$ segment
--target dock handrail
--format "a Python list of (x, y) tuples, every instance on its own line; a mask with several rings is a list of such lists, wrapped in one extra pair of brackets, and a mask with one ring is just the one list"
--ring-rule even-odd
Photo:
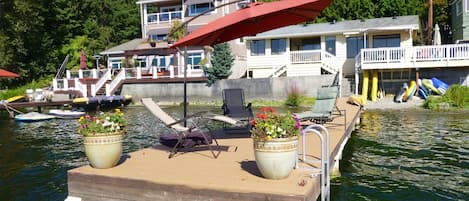
[[(318, 124), (310, 125), (304, 129), (301, 134), (302, 140), (302, 159), (303, 163), (321, 163), (321, 168), (307, 167), (299, 167), (299, 161), (297, 160), (296, 164), (296, 168), (299, 168), (308, 170), (319, 171), (321, 179), (320, 178), (321, 201), (330, 201), (330, 136), (328, 130), (323, 126)], [(312, 133), (316, 134), (319, 138), (321, 143), (321, 154), (319, 160), (310, 160), (306, 158), (306, 136), (308, 133)], [(311, 177), (315, 176), (318, 174), (312, 173)]]
[(68, 62), (69, 58), (69, 55), (67, 55), (61, 65), (56, 74), (55, 79), (59, 79), (63, 78), (63, 74), (64, 75), (66, 70), (66, 66)]

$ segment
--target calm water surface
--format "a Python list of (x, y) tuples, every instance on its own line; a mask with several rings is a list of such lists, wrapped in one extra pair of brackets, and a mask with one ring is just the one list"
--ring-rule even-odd
[(352, 134), (352, 138), (346, 146), (340, 166), (341, 176), (332, 181), (332, 200), (414, 200), (418, 201), (445, 200), (469, 200), (469, 122), (468, 113), (443, 113), (424, 111), (367, 111), (362, 114), (361, 127)]
[[(346, 148), (341, 165), (341, 176), (332, 181), (332, 200), (469, 200), (469, 120), (466, 113), (451, 113), (416, 112), (406, 113), (398, 111), (386, 112), (365, 111), (362, 115), (362, 127), (354, 133)], [(75, 120), (56, 120), (45, 122), (24, 124), (8, 119), (6, 113), (0, 113), (0, 200), (64, 200), (67, 195), (67, 181), (66, 170), (88, 164), (81, 143), (81, 136), (76, 133), (78, 125)], [(128, 107), (123, 110), (129, 123), (124, 145), (124, 153), (126, 153), (157, 144), (157, 131), (162, 127), (150, 113), (142, 107)], [(173, 107), (164, 110), (180, 118), (182, 109)], [(212, 109), (220, 109), (216, 108), (190, 108), (190, 112)]]

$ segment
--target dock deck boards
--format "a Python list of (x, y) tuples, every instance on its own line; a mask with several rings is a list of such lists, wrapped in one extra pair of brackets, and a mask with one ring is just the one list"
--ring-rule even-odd
[[(230, 200), (316, 200), (320, 193), (319, 184), (319, 177), (309, 178), (310, 172), (299, 169), (294, 171), (287, 179), (279, 180), (270, 180), (262, 178), (256, 167), (252, 145), (252, 140), (247, 133), (242, 137), (221, 134), (218, 141), (223, 149), (218, 158), (214, 159), (209, 150), (201, 146), (198, 151), (180, 153), (168, 160), (168, 148), (158, 145), (154, 147), (140, 150), (126, 155), (126, 159), (117, 166), (109, 169), (95, 169), (89, 166), (80, 167), (68, 171), (68, 184), (69, 196), (79, 197), (85, 200)], [(339, 124), (343, 121), (343, 117), (337, 118), (332, 122), (324, 125), (329, 129), (331, 139), (331, 161), (337, 156), (341, 145), (349, 136), (354, 127), (360, 111), (359, 107), (347, 104), (345, 98), (340, 98), (338, 102), (339, 108), (347, 110), (347, 131)], [(307, 154), (314, 157), (319, 156), (320, 150), (314, 147), (319, 147), (319, 140), (309, 137)], [(306, 185), (298, 185), (304, 180)]]

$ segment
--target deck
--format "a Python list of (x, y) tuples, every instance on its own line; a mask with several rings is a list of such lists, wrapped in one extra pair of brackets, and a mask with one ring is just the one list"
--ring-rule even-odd
[[(310, 178), (307, 170), (295, 169), (287, 179), (279, 180), (268, 180), (261, 177), (255, 163), (252, 141), (248, 134), (242, 136), (220, 134), (216, 136), (223, 149), (218, 159), (213, 159), (211, 153), (206, 149), (202, 148), (195, 152), (187, 152), (176, 155), (173, 159), (168, 159), (168, 148), (159, 145), (134, 152), (125, 155), (125, 160), (115, 167), (110, 169), (95, 169), (89, 166), (80, 167), (68, 171), (68, 191), (70, 198), (77, 197), (87, 200), (210, 200), (292, 200), (316, 200), (320, 193), (319, 184), (319, 177)], [(355, 121), (359, 118), (360, 108), (346, 103), (346, 99), (342, 98), (338, 100), (338, 107), (347, 111), (346, 130), (343, 125), (336, 125), (344, 121), (343, 117), (337, 118), (332, 122), (324, 125), (329, 129), (331, 139), (331, 168), (341, 154), (342, 149), (355, 126)], [(319, 141), (309, 137), (308, 147), (319, 147)], [(315, 157), (319, 156), (319, 149), (307, 149), (307, 154)], [(306, 181), (304, 185), (300, 185), (301, 181)]]

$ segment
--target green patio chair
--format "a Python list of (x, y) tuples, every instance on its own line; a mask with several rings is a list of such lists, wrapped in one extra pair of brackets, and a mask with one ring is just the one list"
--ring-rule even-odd
[(346, 114), (345, 110), (341, 110), (337, 107), (336, 102), (338, 97), (339, 91), (339, 86), (328, 86), (324, 87), (318, 88), (316, 100), (314, 104), (311, 109), (311, 110), (299, 113), (296, 113), (297, 118), (300, 120), (302, 125), (306, 125), (311, 123), (322, 124), (332, 121), (337, 117), (344, 116), (344, 126), (346, 121)]

